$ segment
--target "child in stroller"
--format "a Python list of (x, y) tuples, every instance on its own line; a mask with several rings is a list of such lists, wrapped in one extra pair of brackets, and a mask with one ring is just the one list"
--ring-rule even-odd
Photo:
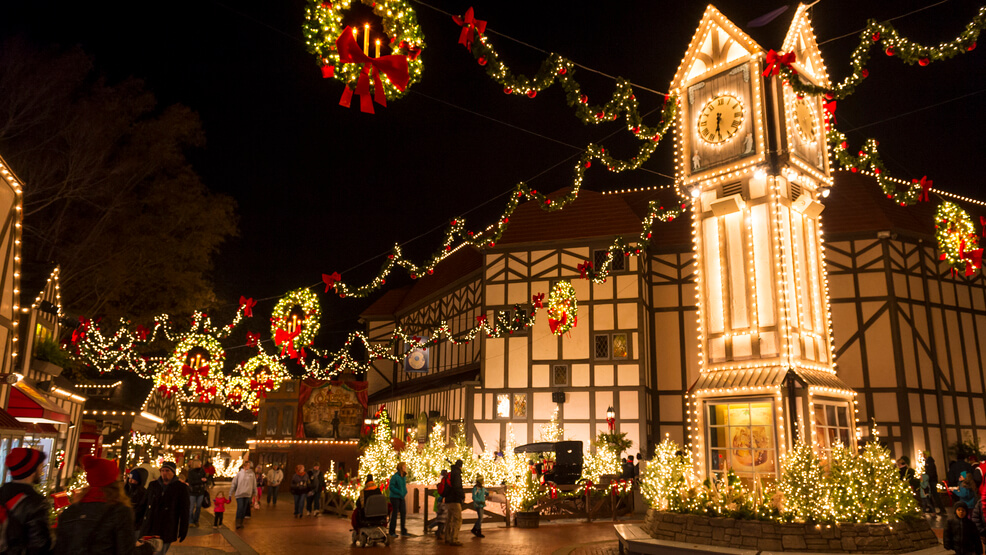
[(368, 476), (366, 486), (361, 497), (358, 501), (353, 516), (352, 543), (361, 547), (379, 542), (389, 545), (390, 541), (386, 528), (389, 514), (389, 506), (388, 499), (382, 495), (379, 489), (372, 480), (372, 476)]

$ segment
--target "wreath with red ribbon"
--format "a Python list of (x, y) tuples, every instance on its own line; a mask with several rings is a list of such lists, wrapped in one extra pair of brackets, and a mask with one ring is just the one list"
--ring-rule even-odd
[(577, 324), (577, 317), (578, 307), (575, 290), (570, 281), (561, 281), (554, 286), (549, 297), (547, 309), (549, 328), (556, 335), (561, 335), (567, 332)]
[[(365, 32), (365, 28), (352, 30), (343, 26), (344, 13), (351, 8), (353, 0), (339, 0), (333, 1), (310, 0), (303, 29), (308, 50), (315, 56), (324, 78), (334, 78), (347, 84), (339, 104), (349, 107), (354, 91), (359, 97), (362, 112), (373, 113), (373, 101), (386, 107), (386, 100), (402, 98), (408, 87), (420, 80), (423, 67), (420, 55), (425, 46), (423, 34), (418, 24), (415, 11), (403, 0), (359, 0), (364, 4), (372, 7), (373, 13), (382, 19), (383, 31), (380, 55), (371, 57), (371, 52), (364, 52), (353, 32)], [(372, 43), (366, 50), (373, 48)]]
[[(316, 336), (319, 328), (320, 310), (316, 294), (306, 287), (291, 292), (277, 302), (274, 308), (271, 318), (271, 331), (274, 337), (274, 343), (281, 348), (281, 355), (292, 358), (299, 358), (304, 357), (303, 347), (310, 345)], [(300, 307), (301, 317), (295, 311), (295, 307)]]
[[(159, 372), (154, 375), (155, 386), (165, 395), (179, 394), (183, 400), (193, 402), (210, 402), (222, 392), (221, 387), (225, 380), (222, 371), (225, 353), (219, 341), (210, 335), (200, 334), (187, 334), (178, 344)], [(199, 348), (197, 356), (192, 357), (190, 353)]]

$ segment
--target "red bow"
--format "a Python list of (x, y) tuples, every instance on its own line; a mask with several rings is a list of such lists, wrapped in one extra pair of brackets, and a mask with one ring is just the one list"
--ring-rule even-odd
[(251, 390), (274, 390), (274, 384), (273, 379), (269, 378), (266, 381), (262, 382), (259, 381), (252, 377), (251, 382)]
[(325, 292), (327, 293), (331, 288), (334, 288), (336, 282), (341, 281), (341, 276), (338, 272), (334, 272), (331, 274), (322, 274), (322, 278), (326, 286)]
[(983, 228), (983, 237), (986, 237), (986, 217), (980, 216), (980, 223)]
[(587, 261), (583, 264), (578, 264), (577, 267), (580, 273), (580, 277), (584, 279), (587, 277), (587, 272), (593, 268), (593, 265), (591, 261)]
[(487, 316), (485, 315), (481, 315), (476, 317), (478, 325), (482, 326), (482, 325), (486, 324), (487, 320)]
[(796, 59), (795, 52), (790, 52), (786, 54), (781, 54), (771, 49), (766, 56), (766, 65), (762, 75), (764, 77), (774, 76), (779, 74), (782, 65), (796, 73), (796, 71), (790, 66)]
[(964, 252), (961, 257), (967, 261), (965, 269), (965, 276), (970, 276), (974, 274), (976, 270), (982, 266), (983, 248), (973, 249), (975, 250)]
[(260, 333), (251, 332), (247, 332), (246, 341), (246, 346), (251, 347), (256, 346), (259, 342), (261, 335)]
[(204, 365), (196, 369), (186, 364), (182, 368), (182, 376), (193, 376), (197, 374), (204, 376), (208, 375), (209, 365)]
[[(376, 58), (371, 58), (361, 51), (349, 27), (347, 27), (336, 41), (341, 63), (355, 63), (362, 64), (356, 91), (360, 96), (361, 111), (365, 113), (375, 113), (372, 105), (374, 101), (386, 108), (386, 96), (380, 76), (381, 72), (389, 78), (391, 82), (398, 90), (403, 91), (409, 83), (409, 74), (407, 57), (402, 55), (389, 55)], [(353, 91), (347, 85), (339, 104), (349, 108)], [(370, 96), (369, 82), (371, 72), (374, 83), (374, 97)]]
[(473, 7), (469, 7), (463, 17), (452, 16), (455, 23), (462, 27), (458, 43), (464, 45), (471, 53), (471, 44), (475, 38), (474, 34), (481, 34), (485, 32), (487, 22), (481, 20), (475, 19)]
[(142, 325), (138, 325), (135, 331), (140, 341), (145, 341), (149, 334), (150, 330)]
[(927, 180), (927, 176), (923, 176), (920, 181), (915, 179), (912, 180), (913, 183), (920, 185), (922, 191), (918, 198), (919, 201), (929, 201), (928, 191), (932, 188), (933, 181), (928, 179)]
[(294, 339), (302, 332), (300, 327), (293, 332), (289, 332), (283, 329), (278, 329), (275, 334), (274, 340), (276, 345), (282, 346), (282, 357), (285, 352), (292, 358), (298, 358), (299, 354), (294, 347)]
[(825, 111), (829, 114), (830, 118), (833, 123), (837, 123), (834, 113), (837, 107), (837, 100), (831, 100), (823, 104)]
[(537, 309), (543, 308), (544, 293), (538, 293), (532, 297), (533, 304)]
[(240, 298), (240, 306), (244, 313), (245, 317), (252, 317), (253, 315), (252, 309), (258, 303), (251, 298), (246, 298), (242, 295)]
[[(548, 319), (549, 327), (550, 330), (553, 334), (558, 327), (558, 326), (566, 323), (568, 314), (567, 313), (562, 315), (562, 319), (558, 320), (551, 318)], [(573, 326), (577, 324), (577, 317), (573, 319)]]

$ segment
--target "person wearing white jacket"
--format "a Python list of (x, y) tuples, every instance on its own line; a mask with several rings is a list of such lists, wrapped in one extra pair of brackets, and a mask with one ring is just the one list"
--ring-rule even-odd
[(276, 507), (278, 489), (281, 482), (283, 481), (284, 475), (279, 464), (275, 464), (269, 468), (266, 474), (267, 484), (267, 505), (270, 505), (273, 498), (273, 505)]
[(242, 528), (247, 509), (253, 501), (257, 494), (256, 479), (256, 475), (252, 468), (252, 463), (249, 461), (245, 461), (231, 483), (229, 497), (236, 500), (236, 510), (235, 525), (236, 529)]

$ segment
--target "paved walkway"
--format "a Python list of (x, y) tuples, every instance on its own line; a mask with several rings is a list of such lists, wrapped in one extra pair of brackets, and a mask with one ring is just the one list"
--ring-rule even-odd
[[(203, 509), (199, 528), (191, 528), (185, 542), (173, 544), (169, 555), (210, 555), (226, 553), (273, 555), (283, 554), (296, 555), (311, 553), (366, 553), (367, 550), (351, 545), (350, 521), (333, 515), (295, 519), (290, 496), (282, 495), (276, 507), (263, 504), (241, 530), (234, 530), (235, 506), (228, 506), (224, 526), (219, 530), (212, 529), (213, 515), (210, 509)], [(506, 528), (503, 523), (487, 524), (482, 528), (486, 538), (478, 538), (469, 533), (470, 524), (465, 524), (460, 535), (464, 547), (451, 547), (438, 542), (433, 535), (421, 536), (422, 516), (408, 515), (407, 527), (415, 535), (391, 539), (389, 554), (464, 554), (597, 555), (616, 555), (618, 549), (612, 522), (594, 522), (590, 524), (573, 520), (545, 522), (537, 529)]]

